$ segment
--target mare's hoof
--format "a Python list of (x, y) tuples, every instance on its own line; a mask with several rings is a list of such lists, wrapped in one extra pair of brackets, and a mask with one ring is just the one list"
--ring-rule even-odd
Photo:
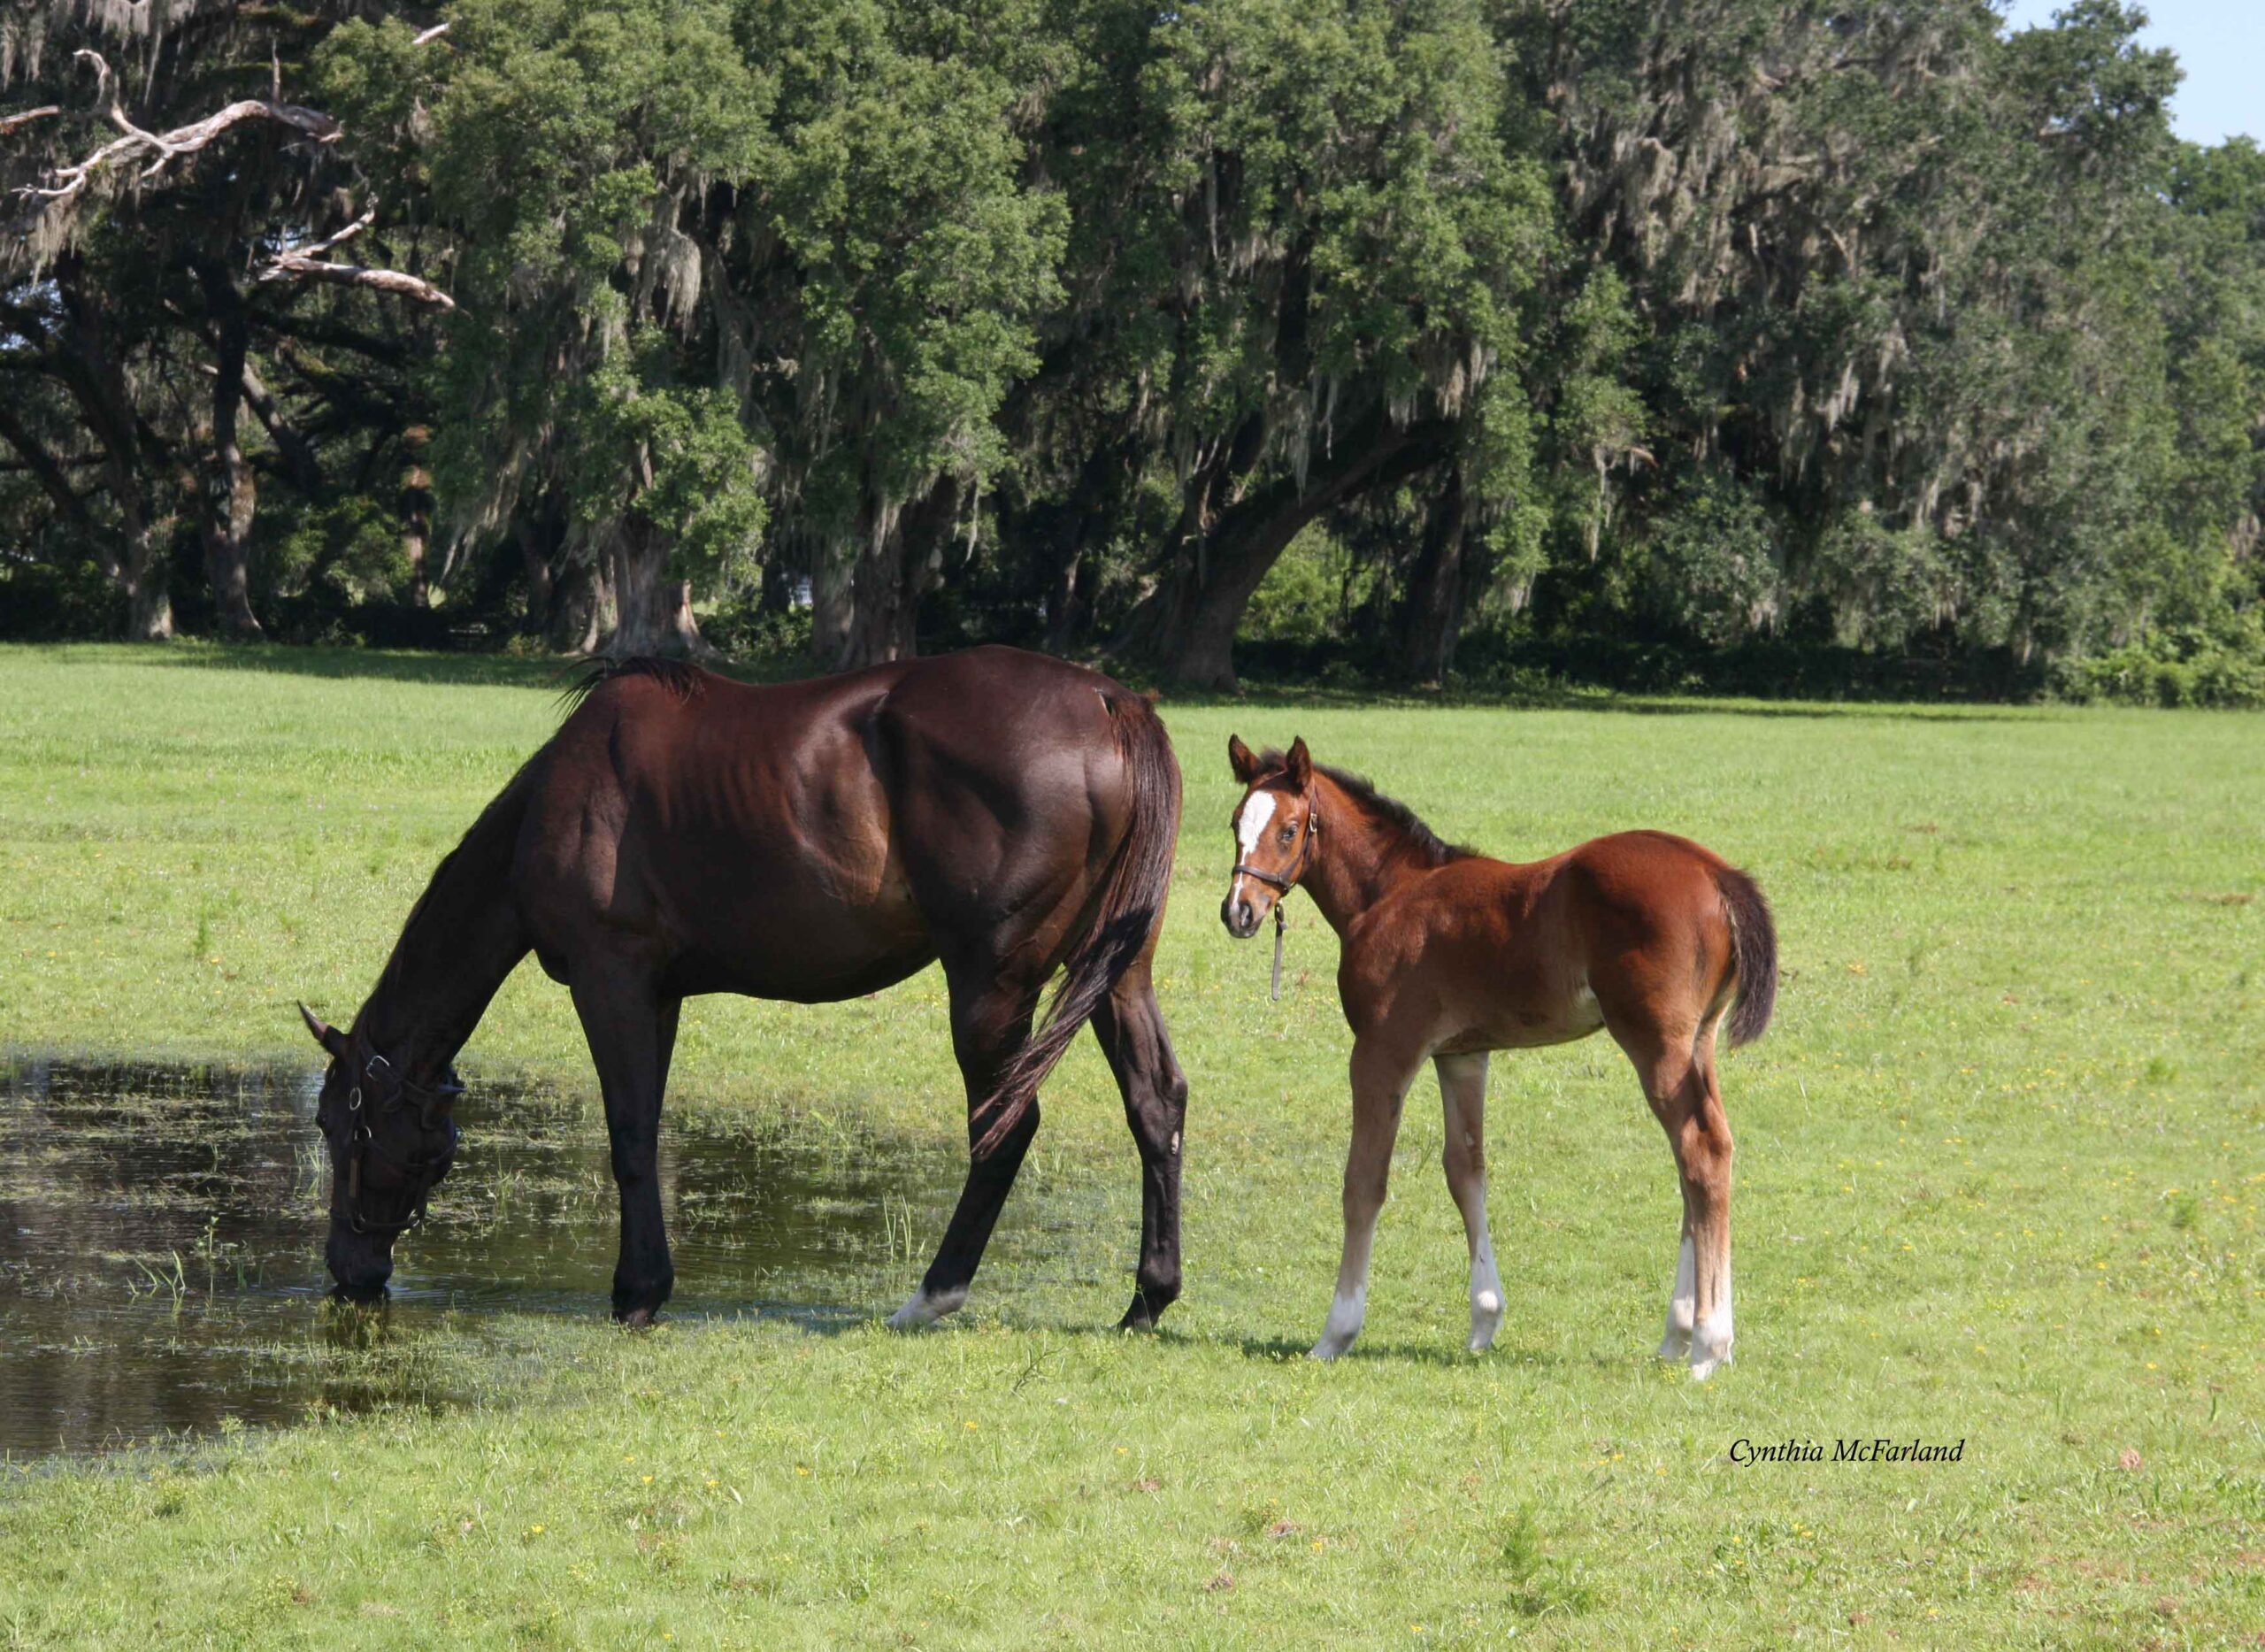
[(967, 1290), (963, 1287), (931, 1296), (924, 1288), (917, 1293), (887, 1321), (890, 1328), (900, 1331), (918, 1329), (957, 1310), (966, 1300)]
[(640, 1306), (627, 1309), (616, 1309), (613, 1318), (622, 1327), (628, 1329), (649, 1329), (655, 1324), (658, 1311), (653, 1307)]
[(1159, 1325), (1163, 1312), (1176, 1299), (1177, 1291), (1156, 1301), (1146, 1291), (1136, 1288), (1130, 1304), (1116, 1327), (1120, 1331), (1154, 1331)]

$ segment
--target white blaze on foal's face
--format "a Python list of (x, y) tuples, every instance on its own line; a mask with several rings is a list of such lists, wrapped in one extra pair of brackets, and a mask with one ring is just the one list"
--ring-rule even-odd
[(1238, 839), (1241, 859), (1247, 863), (1257, 848), (1275, 811), (1277, 794), (1269, 790), (1258, 790), (1246, 797), (1238, 819)]

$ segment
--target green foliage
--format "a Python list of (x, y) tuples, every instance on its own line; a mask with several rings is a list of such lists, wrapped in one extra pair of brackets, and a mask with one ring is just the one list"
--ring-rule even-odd
[[(495, 605), (520, 583), (529, 625), (591, 642), (657, 572), (759, 590), (767, 614), (807, 600), (816, 664), (892, 657), (929, 642), (1038, 637), (1196, 683), (1232, 682), (1233, 637), (1440, 677), (1467, 637), (1482, 657), (1796, 649), (1893, 661), (2011, 659), (2027, 681), (2122, 680), (2144, 659), (2184, 667), (2190, 634), (2240, 655), (2265, 590), (2265, 154), (2246, 138), (2206, 150), (2175, 141), (2165, 111), (2179, 71), (2123, 0), (2076, 0), (2047, 27), (2009, 31), (1986, 0), (1209, 0), (1163, 11), (1122, 0), (462, 0), (437, 39), (423, 6), (163, 11), (137, 96), (180, 119), (280, 74), (343, 123), (336, 143), (297, 149), (236, 137), (133, 191), (111, 179), (23, 239), (1, 293), (20, 554), (43, 566), (92, 565), (124, 591), (219, 497), (211, 387), (232, 282), (268, 399), (237, 422), (260, 498), (250, 538), (257, 604), (294, 602), (328, 556), (342, 594)], [(5, 105), (64, 104), (10, 162), (9, 181), (43, 179), (103, 127), (66, 43), (115, 47), (122, 13), (66, 9)], [(374, 205), (377, 221), (349, 250), (446, 289), (449, 312), (352, 287), (254, 280), (275, 247), (334, 233)], [(1361, 565), (1325, 628), (1298, 588), (1315, 529)], [(403, 569), (326, 549), (350, 519), (353, 539), (399, 525)], [(541, 617), (541, 601), (586, 605), (587, 626)]]

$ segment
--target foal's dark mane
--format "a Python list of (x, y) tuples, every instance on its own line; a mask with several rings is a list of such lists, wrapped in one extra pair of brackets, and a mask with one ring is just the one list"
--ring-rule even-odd
[[(1396, 829), (1413, 855), (1425, 866), (1436, 867), (1478, 853), (1469, 846), (1451, 844), (1443, 840), (1405, 803), (1382, 793), (1364, 777), (1334, 766), (1317, 764), (1316, 770), (1325, 775), (1375, 818)], [(1258, 757), (1262, 770), (1278, 772), (1286, 767), (1287, 758), (1279, 749), (1268, 749)]]

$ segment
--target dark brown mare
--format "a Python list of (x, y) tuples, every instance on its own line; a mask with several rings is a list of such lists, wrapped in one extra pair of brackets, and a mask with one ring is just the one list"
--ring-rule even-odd
[(1490, 1345), (1505, 1309), (1486, 1215), (1482, 1118), (1489, 1051), (1566, 1042), (1606, 1028), (1626, 1053), (1676, 1155), (1685, 1211), (1662, 1357), (1688, 1360), (1701, 1379), (1731, 1355), (1732, 1332), (1730, 1237), (1731, 1140), (1715, 1069), (1716, 1036), (1726, 1013), (1733, 1046), (1759, 1038), (1773, 1012), (1776, 934), (1758, 885), (1706, 849), (1663, 832), (1617, 833), (1532, 864), (1508, 864), (1443, 843), (1407, 809), (1353, 776), (1313, 764), (1303, 741), (1261, 756), (1231, 738), (1230, 765), (1246, 791), (1233, 818), (1239, 857), (1221, 915), (1231, 934), (1248, 939), (1290, 888), (1303, 886), (1342, 941), (1338, 988), (1355, 1040), (1350, 1065), (1354, 1127), (1343, 1186), (1344, 1248), (1335, 1295), (1315, 1356), (1331, 1359), (1351, 1345), (1363, 1321), (1371, 1249), (1405, 1094), (1425, 1058), (1436, 1066), (1445, 1115), (1444, 1170), (1470, 1242), (1471, 1349)]
[[(719, 991), (805, 1003), (839, 1001), (887, 987), (941, 958), (968, 1110), (971, 1160), (964, 1188), (921, 1288), (891, 1323), (922, 1325), (960, 1306), (1040, 1118), (1036, 1087), (1088, 1018), (1118, 1080), (1144, 1173), (1141, 1248), (1126, 1325), (1149, 1325), (1179, 1292), (1179, 1208), (1186, 1087), (1151, 988), (1150, 960), (1166, 895), (1179, 812), (1179, 775), (1164, 729), (1146, 701), (1098, 673), (1039, 656), (992, 647), (802, 683), (751, 688), (680, 665), (635, 661), (609, 670), (441, 864), (349, 1031), (306, 1020), (332, 1058), (318, 1113), (334, 1164), (327, 1262), (344, 1295), (381, 1295), (396, 1236), (417, 1221), (454, 1155), (452, 1062), (503, 980), (528, 951), (572, 994), (603, 1089), (622, 1222), (612, 1311), (628, 1323), (649, 1321), (673, 1286), (656, 1165), (656, 1128), (683, 998)], [(1066, 971), (1043, 1024), (1033, 1031), (1040, 993), (1058, 967)]]

